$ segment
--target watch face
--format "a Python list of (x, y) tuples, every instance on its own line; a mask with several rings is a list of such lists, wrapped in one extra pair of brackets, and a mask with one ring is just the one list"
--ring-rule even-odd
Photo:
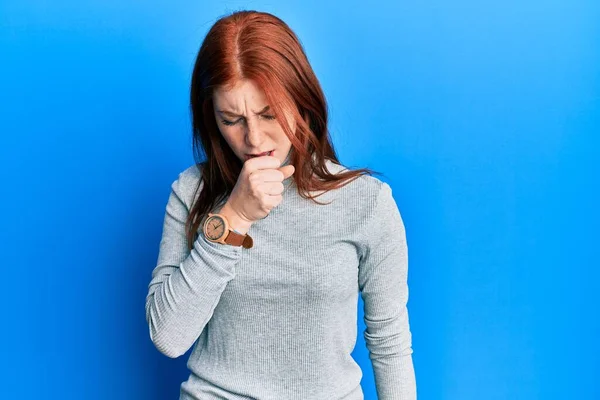
[(224, 235), (225, 229), (225, 223), (222, 217), (214, 215), (216, 216), (210, 216), (206, 221), (205, 232), (208, 239), (215, 240), (219, 238)]

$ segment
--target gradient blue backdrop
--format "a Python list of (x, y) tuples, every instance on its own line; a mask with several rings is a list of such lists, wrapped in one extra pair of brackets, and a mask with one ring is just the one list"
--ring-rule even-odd
[[(222, 14), (244, 7), (272, 12), (284, 19), (299, 35), (330, 103), (332, 136), (341, 160), (346, 166), (375, 168), (392, 187), (406, 226), (409, 246), (409, 309), (419, 396), (420, 400), (600, 399), (600, 334), (598, 312), (600, 197), (598, 154), (600, 126), (600, 4), (596, 1), (449, 1), (356, 3), (312, 1), (279, 2), (39, 1), (0, 1), (0, 119), (2, 288), (2, 363), (0, 397), (4, 399), (175, 399), (187, 374), (185, 363), (189, 354), (174, 360), (161, 355), (150, 342), (143, 306), (156, 257), (170, 184), (191, 162), (188, 86), (194, 58), (207, 29)], [(363, 386), (366, 400), (376, 399), (372, 371), (363, 342), (362, 300), (359, 304), (359, 338), (353, 355), (364, 370)]]

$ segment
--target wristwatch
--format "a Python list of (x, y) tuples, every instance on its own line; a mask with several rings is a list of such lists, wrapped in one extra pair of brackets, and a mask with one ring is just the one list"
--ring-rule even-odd
[(208, 213), (208, 216), (203, 225), (203, 235), (211, 242), (236, 246), (242, 246), (247, 249), (253, 247), (253, 240), (249, 235), (238, 232), (231, 228), (225, 215), (216, 213)]

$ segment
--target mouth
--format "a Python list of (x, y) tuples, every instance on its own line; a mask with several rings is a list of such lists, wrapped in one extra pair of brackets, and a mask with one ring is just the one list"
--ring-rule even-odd
[(246, 160), (250, 159), (251, 158), (265, 156), (272, 156), (274, 152), (274, 150), (270, 150), (259, 154), (246, 154)]

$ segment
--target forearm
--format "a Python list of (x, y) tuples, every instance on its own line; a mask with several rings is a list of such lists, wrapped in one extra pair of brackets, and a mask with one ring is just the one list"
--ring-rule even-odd
[(239, 258), (240, 250), (230, 246), (205, 242), (205, 238), (199, 237), (187, 258), (177, 266), (169, 265), (159, 265), (155, 272), (146, 301), (146, 316), (152, 341), (163, 354), (175, 358), (185, 353), (194, 343), (210, 319), (228, 282), (235, 277), (235, 265)]
[(378, 397), (378, 400), (416, 400), (417, 396), (416, 391), (416, 383), (414, 367), (412, 357), (412, 350), (408, 348), (405, 352), (396, 354), (392, 356), (377, 358), (371, 357)]

